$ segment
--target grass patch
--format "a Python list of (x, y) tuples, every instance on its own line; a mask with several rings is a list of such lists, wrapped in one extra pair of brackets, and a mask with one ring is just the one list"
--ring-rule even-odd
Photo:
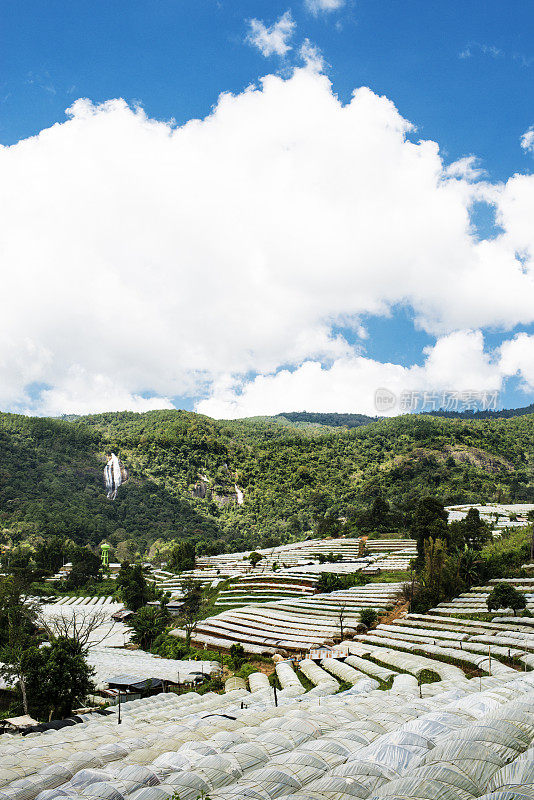
[(30, 587), (30, 593), (42, 597), (58, 598), (63, 597), (104, 597), (114, 595), (117, 589), (116, 581), (112, 579), (105, 579), (101, 581), (90, 582), (86, 587), (68, 590), (60, 587), (65, 583), (59, 580), (53, 583), (41, 582), (33, 582)]
[(271, 687), (275, 688), (280, 691), (282, 690), (282, 686), (281, 685), (277, 674), (274, 670), (269, 677), (269, 682)]
[(385, 681), (378, 678), (374, 678), (374, 680), (378, 681), (379, 685), (378, 689), (383, 691), (387, 691), (391, 689), (393, 684), (394, 676), (392, 676), (387, 680)]
[(315, 684), (313, 684), (311, 680), (299, 669), (297, 668), (295, 671), (299, 679), (307, 692), (314, 688)]
[[(374, 575), (368, 578), (367, 583), (397, 583), (395, 582), (405, 583), (410, 581), (410, 574), (408, 570), (398, 570), (394, 571), (384, 571), (377, 575)], [(377, 566), (379, 566), (378, 562)]]
[(418, 679), (420, 684), (427, 684), (437, 682), (441, 680), (440, 676), (435, 672), (429, 669), (423, 669), (419, 674)]

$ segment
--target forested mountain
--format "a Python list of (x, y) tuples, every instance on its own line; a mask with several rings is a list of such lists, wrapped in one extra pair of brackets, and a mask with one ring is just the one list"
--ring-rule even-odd
[(305, 423), (323, 426), (352, 428), (361, 426), (377, 420), (379, 417), (372, 417), (361, 414), (335, 413), (301, 412), (288, 412), (277, 415), (277, 418), (288, 420), (294, 423)]
[[(390, 524), (402, 526), (418, 498), (429, 493), (446, 503), (477, 501), (534, 501), (534, 414), (498, 419), (465, 420), (421, 415), (378, 420), (352, 428), (324, 425), (313, 419), (277, 417), (222, 422), (185, 411), (160, 411), (141, 414), (126, 412), (95, 415), (68, 421), (0, 414), (0, 526), (5, 543), (58, 532), (80, 543), (123, 542), (132, 550), (142, 551), (154, 541), (188, 537), (209, 550), (248, 548), (278, 544), (311, 531), (332, 532), (343, 517), (345, 533), (358, 530), (360, 512), (381, 496), (392, 505)], [(116, 501), (106, 499), (102, 473), (109, 451), (115, 452), (130, 471), (130, 480), (120, 487)], [(236, 505), (236, 484), (244, 494), (243, 505)]]
[(517, 416), (530, 415), (534, 414), (534, 403), (525, 407), (510, 409), (488, 410), (472, 411), (468, 410), (462, 411), (445, 411), (441, 410), (424, 412), (436, 416), (442, 416), (446, 418), (479, 419), (498, 419), (511, 418)]

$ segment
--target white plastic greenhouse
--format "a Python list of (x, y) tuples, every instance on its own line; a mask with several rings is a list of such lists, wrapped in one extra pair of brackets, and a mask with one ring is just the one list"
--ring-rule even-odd
[(349, 683), (356, 684), (363, 677), (361, 672), (360, 672), (353, 667), (346, 663), (333, 658), (326, 658), (321, 661), (321, 666), (326, 670), (341, 680)]
[(282, 661), (277, 664), (275, 668), (278, 679), (283, 690), (289, 689), (300, 694), (304, 694), (305, 690), (294, 670), (290, 662)]
[(327, 672), (318, 665), (312, 659), (302, 659), (299, 663), (299, 668), (306, 677), (316, 686), (331, 686), (333, 691), (337, 691), (339, 687), (339, 683)]
[(250, 692), (257, 692), (267, 690), (270, 688), (269, 679), (267, 675), (261, 672), (254, 672), (248, 677)]
[(209, 796), (213, 800), (276, 800), (282, 798), (297, 800), (408, 799), (450, 800), (534, 798), (534, 674), (527, 673), (438, 682), (423, 687), (429, 694), (421, 698), (412, 692), (415, 676), (400, 675), (390, 691), (377, 690), (377, 683), (365, 677), (346, 692), (313, 697), (312, 691), (292, 698), (288, 692), (298, 690), (298, 678), (288, 661), (277, 665), (277, 675), (286, 689), (278, 693), (278, 707), (269, 692), (234, 689), (226, 695), (164, 694), (122, 704), (120, 726), (116, 710), (108, 716), (86, 715), (81, 724), (22, 737), (0, 736), (0, 800), (159, 800), (176, 797), (186, 800)]

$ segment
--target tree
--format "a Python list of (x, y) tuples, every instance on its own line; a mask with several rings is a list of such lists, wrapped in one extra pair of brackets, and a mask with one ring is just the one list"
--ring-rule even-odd
[(513, 585), (506, 583), (501, 583), (496, 585), (487, 598), (486, 602), (489, 611), (493, 611), (502, 608), (512, 608), (515, 617), (518, 611), (526, 608), (526, 599), (524, 594), (516, 589)]
[(0, 673), (5, 678), (18, 681), (25, 715), (29, 713), (25, 680), (22, 667), (22, 658), (27, 649), (35, 643), (36, 630), (36, 607), (21, 594), (21, 584), (17, 578), (11, 576), (0, 580), (0, 660), (3, 664)]
[(480, 553), (466, 546), (463, 551), (461, 551), (457, 554), (459, 571), (458, 574), (459, 579), (465, 586), (470, 587), (479, 579), (479, 571), (481, 562), (480, 557)]
[(133, 611), (138, 611), (151, 598), (152, 594), (145, 578), (141, 565), (132, 565), (128, 562), (124, 562), (121, 566), (116, 583), (120, 597), (127, 608)]
[(249, 559), (252, 567), (255, 568), (259, 562), (263, 559), (263, 556), (259, 553), (256, 551), (250, 552)]
[(189, 541), (181, 541), (173, 547), (169, 560), (169, 566), (177, 572), (181, 572), (187, 570), (193, 570), (195, 567), (195, 546)]
[(344, 637), (344, 624), (347, 614), (347, 602), (341, 602), (338, 611), (337, 616), (339, 621), (340, 635), (342, 641)]
[(129, 561), (133, 557), (135, 557), (135, 542), (128, 540), (122, 540), (116, 545), (115, 550), (115, 557), (119, 562)]
[(246, 654), (243, 645), (239, 643), (233, 643), (230, 648), (230, 654), (232, 665), (233, 671), (239, 670), (241, 666), (245, 663), (246, 659)]
[(439, 539), (447, 543), (449, 539), (449, 532), (447, 526), (448, 515), (442, 503), (432, 497), (424, 497), (419, 502), (416, 507), (414, 515), (410, 528), (411, 535), (416, 541), (418, 554), (417, 559), (419, 568), (422, 567), (424, 560), (425, 540), (430, 539), (434, 540)]
[(21, 667), (26, 689), (29, 710), (34, 715), (44, 720), (60, 719), (70, 715), (74, 706), (84, 703), (87, 695), (95, 689), (92, 679), (93, 671), (86, 661), (83, 649), (72, 639), (60, 637), (41, 647), (30, 647), (24, 653), (21, 660)]
[(468, 548), (472, 550), (480, 550), (491, 537), (490, 527), (480, 519), (480, 515), (477, 508), (470, 508), (465, 518), (461, 520), (455, 521), (449, 526), (450, 538), (451, 542), (460, 548)]
[(424, 585), (436, 599), (438, 603), (441, 598), (441, 590), (444, 583), (444, 571), (447, 560), (447, 550), (446, 543), (441, 539), (427, 538), (424, 543), (424, 566), (421, 572), (421, 578)]
[[(534, 525), (532, 525), (532, 533), (530, 547), (530, 560), (534, 562)], [(534, 510), (530, 510), (527, 514), (527, 518), (531, 523), (534, 522)]]
[(318, 591), (325, 593), (351, 588), (356, 585), (361, 585), (359, 582), (359, 577), (357, 573), (345, 573), (341, 574), (329, 572), (322, 572), (319, 577), (318, 581), (316, 585)]
[(328, 593), (345, 588), (343, 580), (341, 576), (337, 574), (329, 572), (322, 572), (319, 577), (316, 586), (319, 592), (324, 593)]
[(317, 554), (317, 557), (320, 564), (327, 563), (325, 562), (331, 563), (335, 563), (343, 561), (343, 554), (339, 553), (335, 555), (331, 552), (327, 554), (321, 553)]
[(182, 585), (185, 592), (179, 615), (182, 626), (186, 633), (186, 645), (189, 649), (192, 634), (195, 630), (199, 621), (202, 601), (202, 591), (199, 585), (192, 580), (188, 580)]
[(32, 559), (30, 550), (20, 546), (5, 552), (2, 556), (2, 567), (6, 572), (14, 577), (19, 587), (29, 588), (30, 585), (38, 576), (35, 569), (35, 564)]
[(163, 633), (167, 627), (170, 621), (170, 615), (165, 606), (146, 606), (141, 608), (128, 620), (127, 625), (133, 630), (132, 641), (146, 650), (150, 649), (155, 639)]
[(320, 538), (329, 537), (336, 538), (340, 536), (341, 532), (341, 523), (336, 514), (330, 511), (319, 517), (318, 516), (316, 532)]
[(360, 620), (362, 624), (366, 626), (367, 629), (372, 628), (376, 624), (377, 620), (377, 613), (375, 609), (371, 608), (364, 608), (360, 613)]
[(67, 589), (78, 589), (86, 587), (90, 580), (95, 580), (99, 578), (101, 573), (101, 559), (96, 555), (87, 546), (86, 548), (76, 547), (71, 556), (72, 567), (65, 585)]
[(90, 645), (95, 646), (103, 643), (113, 632), (115, 624), (109, 626), (109, 613), (94, 607), (79, 607), (75, 614), (71, 614), (60, 605), (53, 616), (43, 616), (37, 613), (37, 622), (40, 628), (44, 629), (50, 641), (57, 638), (70, 639), (76, 643), (83, 651)]
[(37, 567), (43, 571), (51, 574), (56, 573), (63, 564), (65, 552), (65, 540), (58, 536), (54, 536), (49, 538), (44, 538), (43, 541), (38, 543), (36, 547), (34, 556)]
[(390, 514), (390, 509), (389, 505), (381, 496), (377, 496), (374, 500), (368, 515), (368, 524), (371, 529), (377, 530), (388, 527), (388, 521)]

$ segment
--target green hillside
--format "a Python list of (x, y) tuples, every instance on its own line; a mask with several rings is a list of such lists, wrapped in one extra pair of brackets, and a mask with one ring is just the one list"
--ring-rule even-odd
[[(476, 420), (450, 419), (425, 415), (376, 420), (357, 427), (326, 426), (313, 419), (290, 420), (288, 416), (231, 421), (217, 421), (185, 411), (162, 411), (139, 414), (126, 412), (95, 415), (68, 421), (0, 414), (0, 522), (4, 543), (58, 532), (80, 543), (127, 542), (133, 550), (142, 550), (155, 541), (187, 537), (211, 550), (269, 546), (304, 536), (308, 531), (334, 532), (339, 516), (346, 518), (345, 532), (357, 531), (359, 514), (380, 495), (393, 505), (387, 524), (402, 527), (418, 497), (431, 493), (446, 503), (477, 501), (534, 501), (534, 415)], [(114, 450), (130, 471), (130, 480), (120, 488), (116, 501), (107, 501), (102, 477), (107, 452)], [(192, 497), (192, 491), (203, 475), (213, 498)], [(235, 505), (235, 483), (244, 491), (244, 504)]]
[(315, 424), (320, 426), (353, 428), (368, 424), (379, 419), (361, 414), (335, 413), (301, 412), (287, 412), (277, 417), (293, 423), (306, 423), (311, 425)]

